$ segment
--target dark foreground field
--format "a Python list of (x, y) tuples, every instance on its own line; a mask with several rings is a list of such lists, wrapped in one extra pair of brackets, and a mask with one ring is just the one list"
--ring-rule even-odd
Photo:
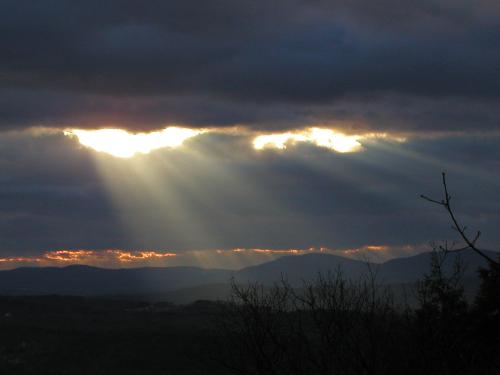
[(211, 345), (207, 329), (216, 307), (215, 303), (196, 303), (182, 307), (174, 307), (167, 303), (153, 303), (121, 300), (74, 297), (45, 296), (41, 297), (0, 297), (0, 373), (5, 374), (196, 374), (223, 373), (223, 369), (210, 359), (207, 350)]
[(434, 252), (430, 258), (429, 270), (417, 282), (398, 287), (377, 282), (377, 274), (372, 270), (356, 278), (346, 277), (341, 270), (322, 273), (298, 286), (285, 279), (271, 286), (256, 282), (231, 283), (229, 297), (225, 302), (199, 301), (177, 306), (153, 296), (105, 297), (75, 297), (58, 295), (30, 296), (0, 296), (0, 374), (180, 374), (317, 375), (375, 375), (398, 374), (415, 375), (428, 374), (453, 375), (500, 374), (500, 267), (496, 260), (479, 271), (479, 284), (473, 296), (466, 293), (463, 264), (459, 258), (450, 259), (447, 253)]

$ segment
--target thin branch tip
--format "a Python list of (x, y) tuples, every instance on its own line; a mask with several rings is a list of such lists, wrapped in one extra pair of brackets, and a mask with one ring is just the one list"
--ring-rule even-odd
[[(492, 265), (499, 266), (500, 264), (499, 262), (493, 259), (480, 249), (476, 247), (476, 243), (479, 238), (482, 232), (478, 230), (475, 236), (472, 240), (466, 235), (467, 226), (462, 226), (458, 221), (450, 204), (452, 198), (448, 191), (447, 183), (446, 178), (446, 173), (442, 171), (442, 181), (444, 197), (441, 201), (438, 201), (421, 194), (420, 197), (432, 203), (440, 205), (444, 207), (448, 213), (452, 222), (452, 228), (457, 231), (467, 246), (461, 249), (457, 249), (460, 251), (467, 249), (471, 249), (472, 250), (485, 259)], [(446, 251), (450, 251), (449, 250), (446, 245)], [(440, 246), (441, 250), (443, 248)]]

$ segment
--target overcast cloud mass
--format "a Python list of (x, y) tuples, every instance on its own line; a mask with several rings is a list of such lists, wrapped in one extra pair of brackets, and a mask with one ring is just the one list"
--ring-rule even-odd
[[(244, 248), (267, 249), (349, 249), (375, 245), (421, 250), (429, 241), (455, 238), (444, 213), (418, 198), (421, 193), (440, 197), (440, 172), (446, 170), (461, 219), (472, 229), (482, 229), (481, 247), (494, 249), (500, 241), (500, 47), (500, 2), (491, 0), (355, 1), (290, 0), (262, 1), (225, 0), (123, 1), (0, 0), (0, 257), (33, 257), (58, 249), (153, 249), (178, 253)], [(75, 137), (64, 136), (65, 129), (122, 128), (136, 133), (162, 129), (171, 125), (211, 130), (186, 140), (180, 148), (165, 148), (123, 160), (82, 146)], [(359, 152), (341, 153), (306, 143), (289, 144), (285, 150), (255, 150), (251, 144), (256, 135), (298, 130), (315, 126), (353, 134), (384, 133), (389, 137), (364, 139)]]

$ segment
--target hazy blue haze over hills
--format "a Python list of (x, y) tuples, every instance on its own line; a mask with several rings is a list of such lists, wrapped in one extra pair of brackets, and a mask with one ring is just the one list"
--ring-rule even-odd
[[(369, 264), (365, 262), (328, 254), (310, 254), (298, 256), (285, 256), (275, 260), (255, 266), (247, 267), (237, 271), (218, 269), (207, 269), (192, 267), (108, 269), (85, 266), (50, 267), (40, 268), (21, 268), (0, 272), (0, 294), (56, 294), (79, 295), (102, 295), (179, 294), (193, 293), (199, 298), (211, 298), (218, 294), (214, 290), (227, 292), (227, 285), (232, 278), (238, 282), (258, 282), (268, 285), (280, 281), (283, 277), (294, 284), (313, 278), (319, 274), (340, 269), (345, 277), (356, 278), (367, 272), (370, 266), (377, 274), (378, 280), (387, 283), (412, 283), (429, 271), (430, 253), (425, 253), (410, 257), (394, 259), (381, 264)], [(477, 268), (487, 265), (484, 260), (473, 252), (462, 252), (461, 257), (466, 267), (464, 278), (471, 279), (477, 277)], [(446, 264), (451, 265), (453, 259), (456, 255), (452, 254)]]

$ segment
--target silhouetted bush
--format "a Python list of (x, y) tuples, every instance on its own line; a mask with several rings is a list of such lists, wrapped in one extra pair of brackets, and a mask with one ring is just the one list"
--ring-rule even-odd
[(481, 282), (479, 291), (475, 300), (474, 310), (475, 316), (475, 337), (485, 363), (490, 365), (491, 371), (500, 369), (500, 359), (499, 355), (500, 349), (500, 264), (490, 263), (487, 268), (479, 269)]
[(310, 283), (306, 283), (300, 288), (294, 288), (285, 281), (269, 289), (257, 284), (242, 286), (233, 283), (233, 295), (231, 303), (226, 306), (225, 313), (220, 316), (218, 331), (222, 340), (217, 347), (223, 349), (219, 358), (227, 367), (241, 373), (250, 374), (386, 374), (396, 370), (394, 358), (401, 349), (401, 342), (406, 342), (401, 336), (405, 334), (405, 321), (389, 290), (377, 284), (373, 274), (356, 281), (345, 279), (340, 271), (319, 276)]
[(396, 304), (391, 290), (378, 284), (374, 272), (358, 280), (345, 279), (340, 271), (322, 275), (296, 289), (285, 281), (270, 288), (257, 284), (239, 285), (233, 282), (231, 302), (225, 305), (223, 313), (218, 315), (216, 356), (220, 363), (235, 373), (250, 374), (381, 374), (395, 373), (416, 374), (494, 374), (499, 369), (483, 349), (483, 345), (477, 334), (476, 317), (478, 312), (471, 309), (465, 298), (462, 283), (462, 265), (458, 260), (448, 273), (444, 271), (445, 253), (436, 250), (432, 257), (430, 272), (416, 284), (417, 306)]

